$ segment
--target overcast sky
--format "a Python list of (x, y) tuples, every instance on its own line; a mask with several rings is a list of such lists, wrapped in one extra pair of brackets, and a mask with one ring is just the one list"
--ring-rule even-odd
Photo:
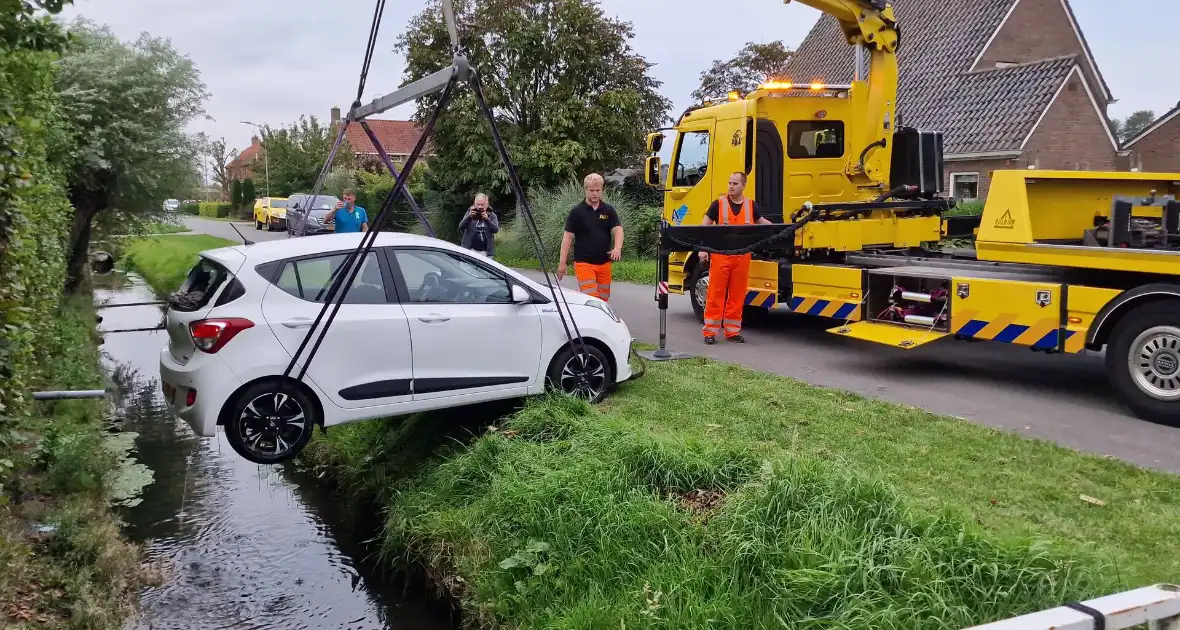
[[(332, 105), (346, 109), (354, 98), (373, 8), (373, 0), (75, 0), (75, 5), (62, 13), (69, 19), (81, 15), (110, 26), (123, 40), (133, 39), (143, 32), (170, 39), (176, 48), (193, 59), (211, 95), (206, 107), (210, 118), (192, 126), (241, 149), (249, 143), (252, 130), (240, 120), (280, 126), (309, 113), (327, 119)], [(728, 58), (747, 41), (765, 42), (780, 39), (795, 48), (820, 14), (796, 2), (785, 6), (776, 0), (601, 0), (607, 12), (633, 23), (635, 29), (634, 48), (657, 66), (652, 70), (678, 111), (687, 105), (700, 73), (716, 58)], [(1138, 109), (1152, 109), (1159, 115), (1180, 102), (1180, 85), (1173, 72), (1161, 73), (1160, 68), (1175, 68), (1176, 46), (1150, 26), (1180, 23), (1180, 6), (1172, 0), (1070, 0), (1100, 68), (1118, 101), (1110, 107), (1110, 115), (1121, 118)], [(424, 0), (388, 1), (378, 48), (367, 84), (365, 102), (394, 89), (401, 83), (403, 59), (391, 51), (395, 40), (411, 16), (423, 8)], [(382, 116), (403, 119), (413, 111), (410, 104)]]

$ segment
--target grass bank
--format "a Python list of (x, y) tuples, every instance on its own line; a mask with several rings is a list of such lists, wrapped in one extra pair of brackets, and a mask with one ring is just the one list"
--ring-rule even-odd
[[(150, 472), (132, 462), (128, 455), (134, 435), (107, 433), (105, 423), (109, 402), (77, 400), (36, 404), (28, 415), (14, 419), (12, 458), (14, 474), (6, 481), (4, 498), (0, 500), (0, 590), (0, 626), (7, 628), (57, 628), (116, 629), (134, 609), (136, 590), (153, 578), (141, 565), (141, 550), (123, 539), (112, 504), (129, 503), (141, 487), (150, 480)], [(95, 312), (85, 297), (65, 301), (55, 320), (55, 347), (48, 353), (47, 379), (32, 384), (45, 389), (104, 388), (94, 331)]]
[(119, 265), (126, 269), (133, 270), (140, 274), (151, 287), (158, 292), (165, 295), (178, 289), (195, 262), (198, 252), (236, 244), (229, 240), (202, 234), (169, 235), (138, 239), (129, 244), (123, 252)]
[[(459, 599), (470, 616), (484, 626), (609, 628), (632, 627), (720, 628), (791, 627), (953, 628), (971, 625), (1158, 581), (1180, 581), (1180, 497), (1176, 477), (912, 409), (703, 359), (649, 365), (648, 374), (594, 408), (561, 397), (538, 401), (464, 447), (448, 435), (470, 411), (345, 426), (315, 438), (305, 458), (358, 500), (373, 501), (389, 509), (381, 544), (388, 563), (425, 565), (436, 583)], [(1103, 500), (1101, 507), (1081, 498), (1081, 494)]]

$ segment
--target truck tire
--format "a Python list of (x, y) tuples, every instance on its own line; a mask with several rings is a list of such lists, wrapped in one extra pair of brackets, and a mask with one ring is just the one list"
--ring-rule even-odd
[(689, 279), (689, 293), (693, 310), (699, 322), (703, 324), (704, 320), (704, 311), (709, 279), (709, 267), (707, 263), (700, 263), (697, 268)]
[(1107, 373), (1118, 400), (1142, 419), (1170, 426), (1180, 426), (1180, 310), (1174, 302), (1147, 304), (1132, 311), (1117, 325), (1110, 338), (1105, 357)]

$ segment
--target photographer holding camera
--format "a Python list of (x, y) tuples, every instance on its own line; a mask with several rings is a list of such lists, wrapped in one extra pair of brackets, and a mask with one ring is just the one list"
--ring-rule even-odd
[(494, 211), (490, 210), (487, 194), (480, 193), (475, 197), (474, 202), (460, 222), (459, 229), (461, 236), (461, 246), (481, 253), (488, 257), (494, 257), (494, 239), (493, 235), (499, 231), (498, 219)]

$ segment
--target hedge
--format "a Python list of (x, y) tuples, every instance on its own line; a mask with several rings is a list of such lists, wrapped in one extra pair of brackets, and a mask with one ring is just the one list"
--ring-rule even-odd
[(188, 203), (180, 205), (179, 212), (182, 214), (191, 215), (195, 216), (199, 215), (200, 207), (201, 203)]
[(198, 204), (199, 208), (198, 212), (199, 216), (213, 218), (225, 218), (229, 217), (232, 209), (232, 205), (228, 203), (212, 202), (202, 202)]

